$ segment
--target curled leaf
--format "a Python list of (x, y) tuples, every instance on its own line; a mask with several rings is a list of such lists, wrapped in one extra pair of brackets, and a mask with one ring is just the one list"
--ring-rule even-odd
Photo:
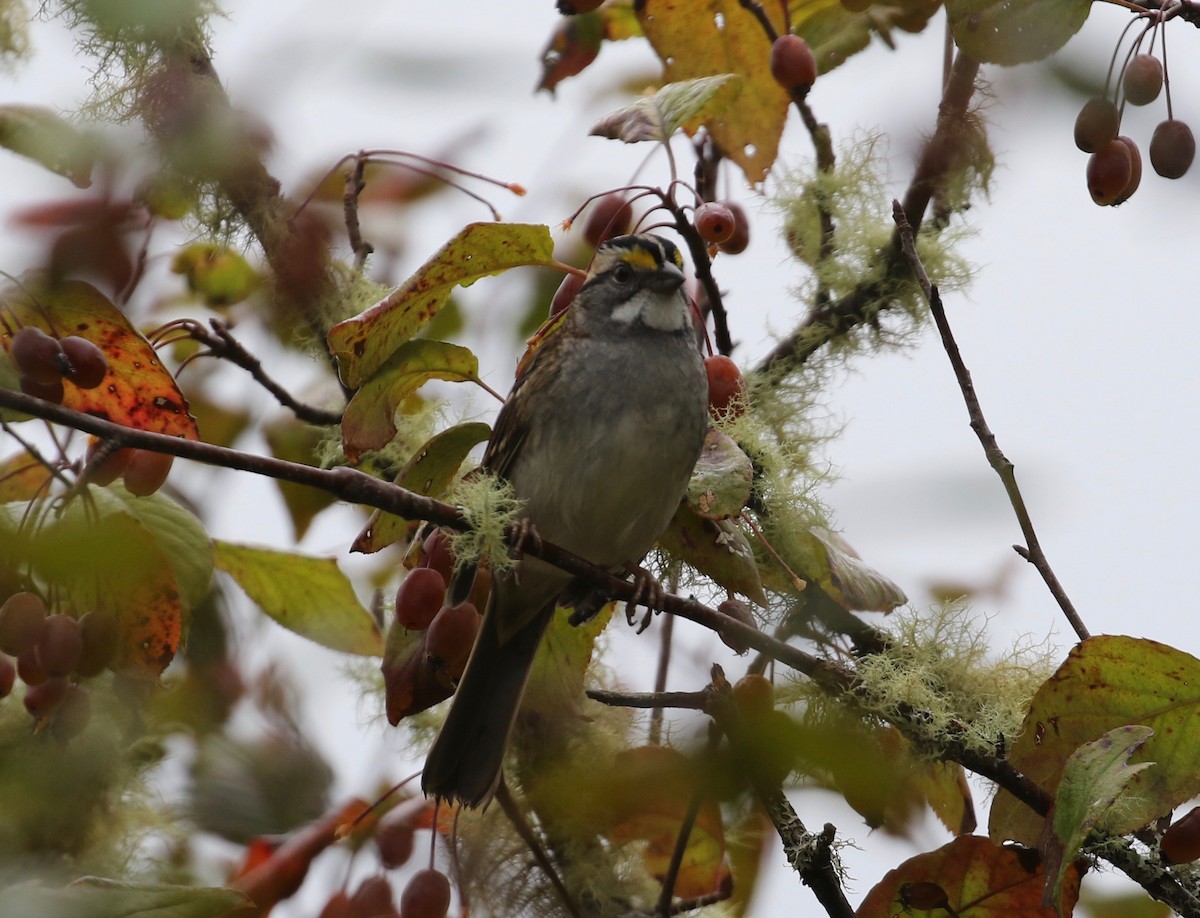
[(342, 423), (343, 447), (351, 461), (356, 461), (363, 451), (384, 447), (397, 434), (395, 416), (404, 400), (430, 379), (454, 381), (478, 381), (478, 360), (470, 350), (459, 345), (425, 339), (414, 339), (400, 346), (391, 357), (352, 397), (345, 410)]
[[(492, 429), (482, 422), (471, 422), (454, 426), (434, 436), (417, 451), (401, 471), (394, 483), (416, 493), (440, 499), (446, 492), (470, 450), (489, 438)], [(398, 540), (407, 530), (408, 522), (401, 517), (375, 510), (353, 544), (351, 551), (367, 553), (376, 552)]]
[(629, 143), (648, 141), (664, 142), (682, 127), (688, 124), (696, 125), (718, 115), (730, 105), (739, 93), (741, 80), (736, 74), (723, 74), (665, 84), (652, 96), (645, 97), (604, 117), (592, 127), (590, 134)]

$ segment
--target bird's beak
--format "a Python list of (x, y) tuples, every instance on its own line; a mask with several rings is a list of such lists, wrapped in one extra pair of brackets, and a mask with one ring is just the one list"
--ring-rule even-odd
[(649, 282), (649, 287), (656, 292), (669, 293), (676, 291), (684, 284), (685, 277), (680, 268), (670, 263), (665, 263), (659, 269), (655, 271), (652, 278)]

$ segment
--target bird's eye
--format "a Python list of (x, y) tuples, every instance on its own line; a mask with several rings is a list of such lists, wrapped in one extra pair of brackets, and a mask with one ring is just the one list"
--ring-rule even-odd
[(612, 277), (615, 282), (622, 285), (628, 284), (632, 281), (634, 273), (632, 267), (625, 263), (620, 263), (613, 268)]

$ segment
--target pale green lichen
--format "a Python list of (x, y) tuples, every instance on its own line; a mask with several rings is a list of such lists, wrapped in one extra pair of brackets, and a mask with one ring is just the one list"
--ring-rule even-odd
[(897, 613), (890, 621), (893, 643), (887, 650), (862, 658), (856, 666), (860, 682), (853, 702), (863, 711), (889, 721), (905, 720), (909, 739), (925, 738), (924, 751), (935, 755), (950, 740), (987, 755), (996, 755), (998, 746), (1011, 742), (1018, 734), (1033, 695), (1053, 671), (1055, 651), (1045, 640), (1023, 639), (996, 658), (992, 656), (986, 621), (963, 604), (951, 603), (922, 616), (914, 612)]
[[(808, 354), (817, 346), (826, 345), (834, 355), (910, 341), (925, 313), (925, 302), (909, 271), (889, 266), (888, 252), (895, 232), (891, 201), (883, 178), (885, 159), (880, 138), (869, 134), (853, 139), (841, 149), (835, 169), (823, 171), (808, 167), (791, 171), (783, 180), (775, 200), (784, 218), (784, 234), (796, 258), (811, 268), (808, 276), (795, 287), (796, 297), (810, 306), (810, 316), (798, 331), (798, 351)], [(964, 231), (926, 223), (917, 238), (917, 249), (932, 282), (945, 292), (962, 288), (971, 278), (971, 268), (954, 250)], [(820, 320), (823, 307), (849, 296), (861, 297), (855, 308), (860, 319), (845, 329)], [(955, 201), (978, 188), (983, 167), (971, 170), (956, 170)], [(823, 211), (833, 223), (834, 235), (828, 242), (824, 241), (821, 215)], [(895, 317), (886, 324), (881, 321), (884, 313)]]
[(513, 563), (508, 553), (505, 537), (507, 531), (520, 517), (522, 506), (511, 485), (494, 474), (481, 472), (461, 478), (451, 489), (447, 501), (458, 506), (470, 528), (451, 537), (451, 548), (460, 566), (485, 558), (496, 572), (508, 569)]

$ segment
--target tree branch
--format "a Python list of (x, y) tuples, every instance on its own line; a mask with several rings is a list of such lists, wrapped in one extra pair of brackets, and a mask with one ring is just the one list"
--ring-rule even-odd
[[(882, 264), (881, 279), (860, 285), (844, 297), (832, 303), (817, 305), (797, 330), (775, 346), (757, 366), (756, 372), (765, 372), (775, 367), (801, 365), (823, 346), (867, 321), (881, 307), (880, 302), (904, 265), (899, 234), (894, 232), (890, 246), (879, 255)], [(934, 134), (923, 149), (904, 199), (904, 210), (911, 226), (919, 229), (933, 193), (952, 165), (953, 157), (946, 155), (953, 147), (968, 111), (980, 65), (976, 59), (960, 51), (945, 86)]]
[(894, 202), (894, 216), (903, 254), (926, 298), (967, 407), (971, 426), (982, 446), (989, 463), (1002, 482), (1026, 542), (1026, 547), (1014, 546), (1015, 550), (1036, 568), (1081, 641), (1089, 638), (1089, 632), (1058, 579), (1043, 551), (1016, 479), (1013, 463), (1004, 455), (986, 421), (969, 372), (956, 343), (936, 287), (932, 285), (916, 250), (913, 231), (899, 202)]

